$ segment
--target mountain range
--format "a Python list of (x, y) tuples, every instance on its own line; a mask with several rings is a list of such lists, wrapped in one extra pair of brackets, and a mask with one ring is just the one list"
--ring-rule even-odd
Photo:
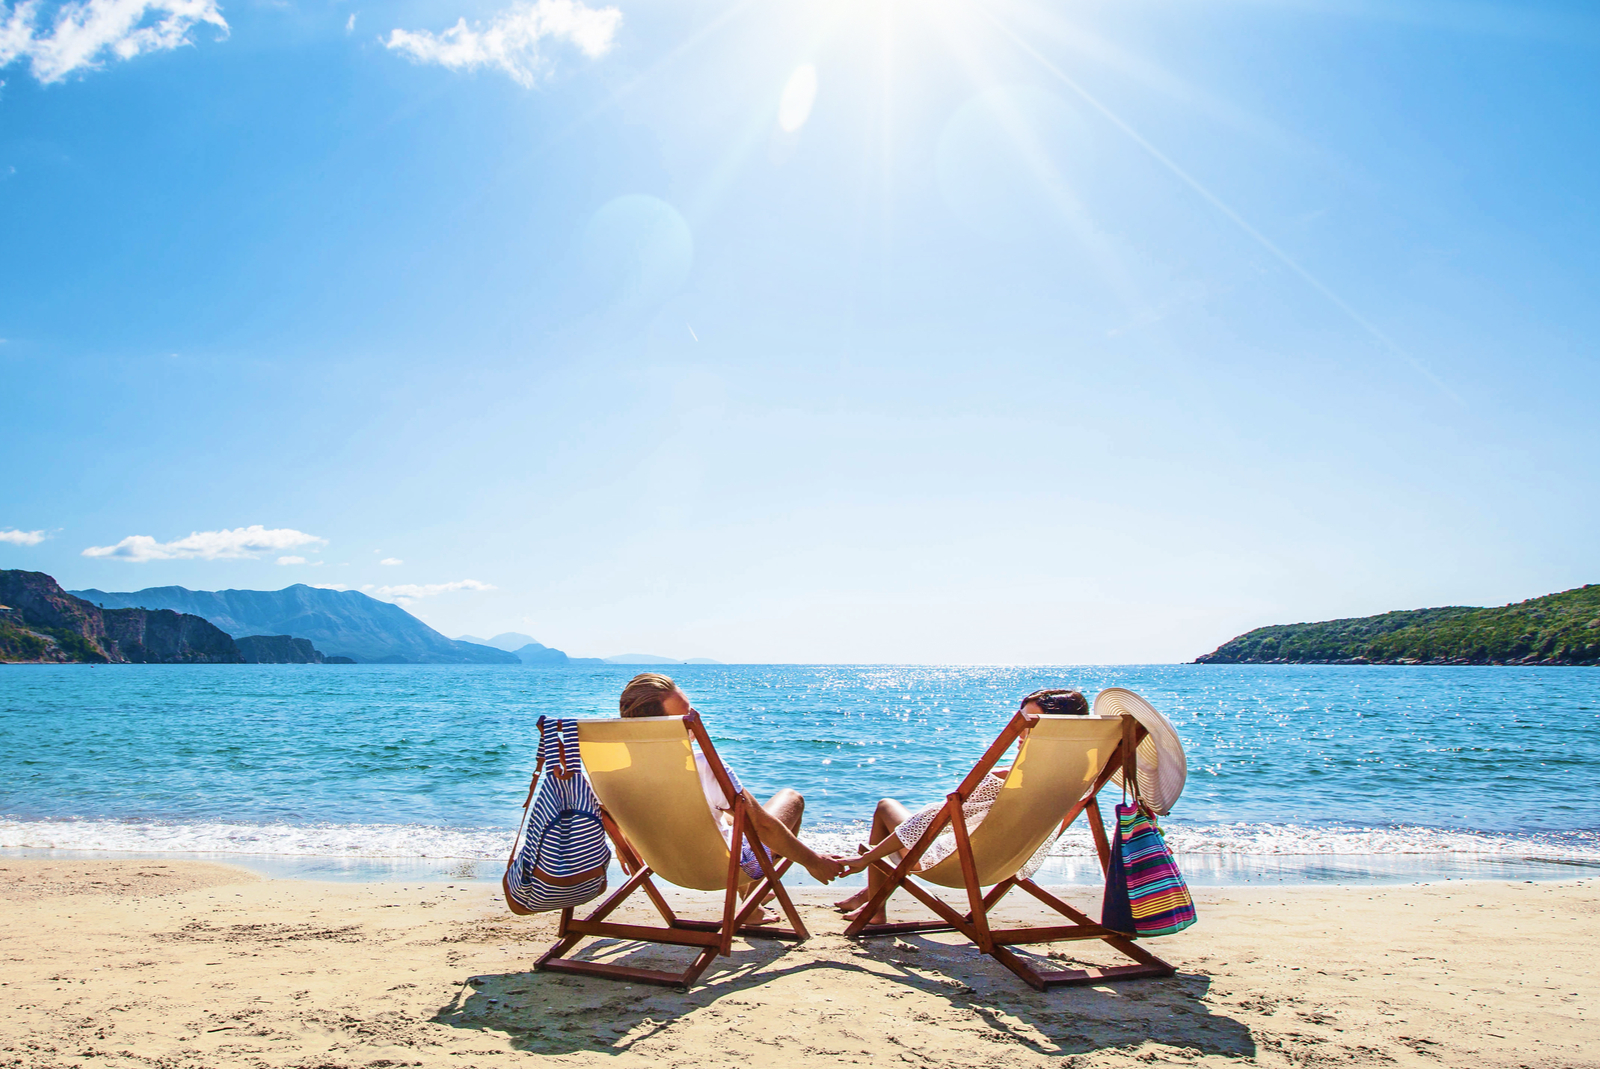
[(1452, 606), (1391, 612), (1367, 617), (1263, 627), (1238, 636), (1195, 662), (1211, 664), (1246, 664), (1255, 663), (1497, 665), (1600, 665), (1600, 585), (1594, 584), (1499, 607)]
[(195, 591), (179, 586), (154, 587), (132, 592), (108, 592), (91, 588), (70, 593), (105, 609), (137, 608), (170, 610), (202, 617), (234, 638), (253, 635), (286, 636), (307, 639), (327, 657), (346, 657), (358, 663), (517, 663), (519, 658), (504, 650), (449, 639), (399, 607), (355, 591), (342, 591), (297, 584), (275, 591), (232, 590)]

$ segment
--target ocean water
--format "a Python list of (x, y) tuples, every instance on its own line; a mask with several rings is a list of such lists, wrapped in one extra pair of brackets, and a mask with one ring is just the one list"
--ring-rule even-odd
[[(853, 853), (878, 798), (892, 795), (914, 807), (939, 799), (968, 770), (1027, 692), (1041, 686), (1129, 687), (1170, 717), (1185, 744), (1190, 780), (1164, 825), (1194, 883), (1571, 875), (1600, 868), (1600, 669), (1183, 665), (1175, 666), (675, 666), (669, 669), (702, 713), (720, 753), (758, 795), (791, 786), (807, 796), (805, 837), (822, 849)], [(598, 666), (557, 670), (520, 666), (69, 666), (0, 668), (0, 849), (12, 854), (180, 854), (248, 861), (272, 870), (315, 875), (489, 876), (503, 863), (528, 785), (539, 715), (610, 716), (633, 667)], [(1062, 838), (1046, 876), (1062, 883), (1099, 880), (1082, 825)]]

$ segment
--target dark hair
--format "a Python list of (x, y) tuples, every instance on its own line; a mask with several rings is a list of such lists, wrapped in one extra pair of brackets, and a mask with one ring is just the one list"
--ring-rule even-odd
[(1058, 688), (1036, 690), (1022, 699), (1019, 708), (1031, 702), (1037, 705), (1043, 713), (1054, 715), (1087, 715), (1090, 711), (1088, 703), (1083, 694), (1075, 689)]
[(658, 673), (643, 673), (630, 680), (621, 695), (619, 702), (620, 715), (625, 718), (662, 716), (666, 713), (662, 701), (677, 689), (673, 679)]

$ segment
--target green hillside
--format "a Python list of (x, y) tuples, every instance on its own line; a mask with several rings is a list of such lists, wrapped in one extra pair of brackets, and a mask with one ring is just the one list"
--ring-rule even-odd
[(1600, 583), (1591, 585), (1500, 607), (1481, 608), (1456, 606), (1391, 612), (1368, 617), (1262, 627), (1235, 638), (1194, 662), (1214, 664), (1289, 663), (1529, 665), (1600, 665)]

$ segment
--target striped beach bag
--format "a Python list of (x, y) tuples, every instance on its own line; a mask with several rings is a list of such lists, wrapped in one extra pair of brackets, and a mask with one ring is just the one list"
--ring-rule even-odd
[[(524, 806), (524, 817), (502, 880), (506, 902), (513, 913), (524, 914), (575, 907), (598, 897), (606, 888), (606, 875), (611, 855), (597, 799), (579, 761), (577, 721), (539, 717), (540, 744), (534, 774)], [(540, 773), (548, 768), (549, 773), (540, 784)]]
[(1117, 829), (1111, 847), (1111, 858), (1102, 910), (1102, 926), (1144, 937), (1171, 934), (1185, 929), (1197, 920), (1192, 897), (1153, 814), (1137, 803), (1116, 805)]

